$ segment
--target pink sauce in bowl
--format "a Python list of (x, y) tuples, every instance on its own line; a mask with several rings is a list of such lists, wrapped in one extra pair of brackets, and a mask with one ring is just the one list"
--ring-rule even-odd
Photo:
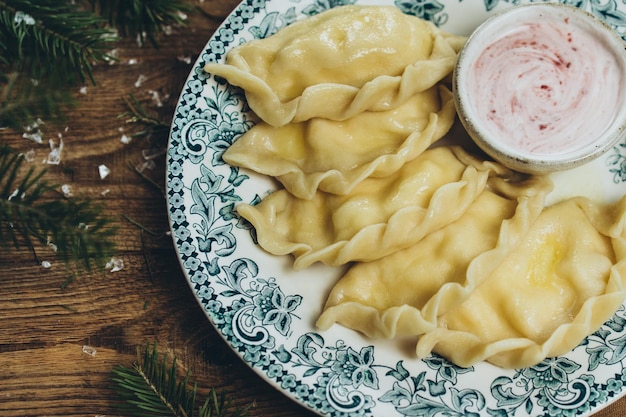
[(459, 57), (454, 77), (454, 87), (460, 119), (469, 134), (483, 150), (495, 159), (517, 170), (534, 173), (568, 169), (586, 162), (604, 153), (623, 137), (626, 124), (626, 58), (623, 42), (612, 29), (589, 14), (575, 7), (548, 3), (535, 3), (511, 8), (488, 19), (469, 38)]

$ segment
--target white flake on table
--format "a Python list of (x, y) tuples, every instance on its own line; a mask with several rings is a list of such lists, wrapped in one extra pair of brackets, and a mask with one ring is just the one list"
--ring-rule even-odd
[(64, 196), (67, 197), (72, 197), (73, 195), (71, 188), (72, 187), (68, 184), (64, 184), (61, 186), (61, 190)]
[(31, 148), (30, 150), (23, 154), (24, 156), (25, 161), (29, 162), (33, 162), (35, 158), (35, 150)]
[(82, 350), (82, 352), (92, 357), (96, 355), (97, 351), (96, 349), (92, 347), (87, 345), (83, 345)]
[(110, 270), (110, 272), (117, 272), (123, 269), (124, 265), (123, 259), (117, 257), (113, 257), (106, 263), (105, 268)]
[(139, 87), (148, 79), (144, 74), (140, 74), (137, 79), (134, 85), (134, 86), (138, 88)]
[(148, 92), (151, 96), (151, 99), (154, 104), (158, 107), (163, 107), (164, 102), (168, 100), (170, 96), (171, 95), (167, 94), (162, 97), (161, 97), (159, 92), (154, 90), (148, 90)]
[(29, 125), (25, 126), (24, 129), (23, 138), (31, 140), (37, 143), (43, 143), (43, 134), (39, 128), (44, 122), (39, 118), (38, 118)]
[(31, 26), (35, 25), (36, 22), (34, 18), (30, 15), (26, 13), (21, 11), (16, 11), (14, 17), (14, 23), (17, 25), (24, 23), (23, 24)]
[(52, 139), (49, 140), (50, 152), (45, 162), (51, 165), (59, 165), (61, 161), (61, 156), (63, 148), (63, 141), (59, 133), (59, 142), (58, 146)]
[(7, 200), (10, 201), (14, 199), (19, 195), (21, 200), (24, 196), (24, 192), (20, 195), (20, 190), (21, 189), (17, 188), (7, 197)]
[(109, 175), (111, 171), (110, 170), (106, 165), (102, 164), (98, 167), (100, 178), (100, 179), (104, 179)]

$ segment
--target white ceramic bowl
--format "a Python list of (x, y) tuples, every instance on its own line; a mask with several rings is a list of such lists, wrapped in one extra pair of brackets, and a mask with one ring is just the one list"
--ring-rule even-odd
[(590, 14), (576, 7), (552, 3), (534, 3), (509, 8), (492, 16), (474, 31), (461, 51), (455, 68), (453, 86), (458, 114), (463, 125), (477, 145), (493, 158), (515, 170), (531, 173), (544, 173), (572, 168), (598, 157), (624, 138), (626, 125), (626, 55), (622, 39), (607, 25)]

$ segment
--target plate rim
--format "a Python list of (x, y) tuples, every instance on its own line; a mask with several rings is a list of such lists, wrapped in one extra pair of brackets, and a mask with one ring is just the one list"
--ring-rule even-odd
[[(215, 41), (216, 36), (224, 36), (224, 32), (229, 32), (229, 27), (236, 23), (247, 13), (256, 10), (250, 17), (252, 19), (257, 17), (260, 6), (270, 4), (271, 0), (243, 0), (235, 8), (222, 22), (204, 46), (186, 80), (177, 103), (168, 139), (168, 154), (166, 172), (166, 203), (168, 210), (168, 220), (177, 257), (186, 280), (190, 287), (196, 300), (202, 308), (210, 323), (220, 336), (245, 364), (252, 369), (273, 387), (298, 404), (319, 415), (329, 416), (341, 415), (340, 413), (326, 412), (311, 404), (307, 404), (303, 399), (293, 392), (280, 387), (275, 378), (270, 377), (267, 371), (258, 366), (254, 366), (241, 350), (233, 344), (232, 339), (224, 332), (224, 328), (220, 326), (215, 315), (210, 312), (210, 308), (206, 304), (206, 299), (199, 294), (198, 283), (194, 281), (194, 275), (187, 262), (191, 258), (187, 257), (183, 242), (189, 242), (189, 236), (184, 239), (177, 235), (180, 231), (176, 226), (178, 220), (177, 213), (179, 202), (175, 202), (178, 193), (171, 181), (183, 174), (176, 169), (177, 174), (172, 174), (173, 167), (177, 162), (175, 157), (180, 157), (173, 145), (180, 146), (180, 139), (174, 138), (177, 131), (182, 137), (182, 130), (186, 128), (188, 133), (190, 129), (189, 125), (199, 120), (203, 123), (207, 119), (187, 119), (183, 126), (180, 125), (181, 119), (176, 117), (188, 111), (181, 109), (185, 102), (185, 94), (197, 87), (194, 82), (200, 75), (202, 65), (205, 61), (209, 51), (212, 47), (211, 43)], [(570, 414), (574, 415), (586, 415), (595, 413), (611, 404), (626, 394), (626, 388), (622, 388), (616, 395), (609, 395), (606, 401), (599, 402), (597, 407), (586, 411), (581, 414)], [(356, 3), (361, 4), (381, 3), (388, 4), (391, 0), (383, 2), (379, 1), (370, 2), (366, 0)], [(292, 4), (321, 4), (310, 0), (305, 0)], [(204, 159), (205, 155), (198, 150), (196, 158)], [(341, 352), (345, 355), (348, 349), (337, 349), (337, 352)], [(505, 8), (518, 2), (506, 3)], [(239, 266), (243, 268), (250, 268), (249, 264)], [(285, 356), (291, 352), (277, 352)], [(309, 338), (308, 343), (316, 343), (316, 341)], [(238, 171), (235, 175), (244, 176)], [(341, 1), (334, 2), (330, 3), (346, 3)], [(360, 408), (364, 412), (368, 412), (364, 408)], [(187, 149), (187, 156), (189, 156), (189, 149)], [(396, 369), (398, 373), (402, 369)], [(625, 376), (622, 381), (626, 381)], [(440, 3), (435, 0), (434, 3)], [(361, 398), (362, 402), (366, 400)]]

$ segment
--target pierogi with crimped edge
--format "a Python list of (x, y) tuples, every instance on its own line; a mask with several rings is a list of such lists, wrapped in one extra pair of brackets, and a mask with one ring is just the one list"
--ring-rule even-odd
[(547, 357), (559, 356), (571, 350), (612, 316), (626, 296), (626, 196), (614, 205), (600, 207), (584, 197), (570, 199), (545, 209), (531, 225), (521, 240), (512, 244), (505, 257), (498, 262), (497, 268), (482, 277), (468, 297), (456, 307), (438, 317), (437, 327), (419, 338), (416, 351), (419, 357), (426, 357), (432, 352), (438, 353), (460, 366), (467, 367), (484, 360), (505, 368), (516, 368), (534, 365)]
[(241, 204), (237, 206), (238, 213), (255, 227), (259, 244), (264, 250), (277, 255), (293, 254), (294, 258), (294, 267), (297, 271), (318, 261), (331, 266), (338, 266), (354, 261), (370, 261), (387, 255), (416, 243), (428, 234), (459, 218), (484, 189), (490, 175), (508, 175), (512, 173), (500, 165), (474, 158), (461, 148), (456, 147), (438, 147), (427, 150), (392, 174), (381, 178), (368, 178), (359, 183), (350, 194), (343, 196), (318, 191), (310, 200), (297, 198), (284, 189), (272, 193), (257, 205)]
[(626, 231), (626, 198), (613, 206), (599, 206), (584, 198), (573, 198), (550, 207), (543, 207), (552, 182), (545, 177), (523, 176), (457, 147), (438, 143), (454, 119), (451, 93), (446, 86), (465, 38), (443, 32), (430, 23), (385, 6), (339, 6), (286, 27), (270, 37), (240, 45), (228, 53), (225, 64), (207, 63), (204, 70), (243, 89), (249, 106), (262, 121), (237, 140), (224, 154), (224, 161), (275, 177), (285, 187), (272, 193), (256, 205), (238, 204), (236, 212), (254, 226), (259, 245), (271, 254), (293, 256), (296, 271), (318, 262), (335, 267), (350, 264), (347, 273), (335, 285), (316, 324), (323, 330), (336, 323), (376, 338), (417, 337), (416, 358), (438, 353), (462, 367), (484, 360), (508, 368), (534, 365), (545, 358), (567, 353), (608, 319), (626, 298)]
[(293, 196), (310, 200), (318, 189), (335, 194), (347, 194), (361, 181), (369, 176), (383, 177), (396, 171), (446, 134), (452, 126), (456, 115), (453, 96), (449, 89), (441, 84), (414, 95), (401, 105), (391, 110), (378, 112), (366, 111), (344, 121), (338, 121), (316, 118), (300, 123), (291, 123), (277, 128), (265, 123), (257, 124), (232, 144), (223, 155), (223, 159), (232, 165), (248, 168), (260, 173), (275, 177)]
[(372, 338), (392, 338), (400, 336), (418, 336), (436, 327), (438, 316), (452, 309), (470, 295), (475, 286), (498, 265), (498, 261), (525, 232), (543, 209), (546, 195), (553, 188), (551, 183), (546, 177), (529, 177), (521, 176), (510, 178), (491, 176), (487, 187), (468, 208), (459, 219), (429, 234), (414, 245), (372, 262), (358, 263), (351, 267), (332, 289), (316, 325), (321, 329), (327, 329), (335, 323), (361, 332)]
[(431, 23), (403, 13), (394, 6), (361, 6), (351, 5), (333, 8), (285, 27), (270, 37), (253, 40), (235, 48), (228, 53), (225, 64), (208, 62), (204, 68), (206, 72), (224, 78), (231, 84), (243, 88), (249, 107), (265, 122), (275, 127), (318, 117), (335, 120), (344, 120), (366, 111), (382, 111), (397, 107), (415, 94), (429, 89), (451, 73), (458, 53), (466, 38), (442, 32)]

